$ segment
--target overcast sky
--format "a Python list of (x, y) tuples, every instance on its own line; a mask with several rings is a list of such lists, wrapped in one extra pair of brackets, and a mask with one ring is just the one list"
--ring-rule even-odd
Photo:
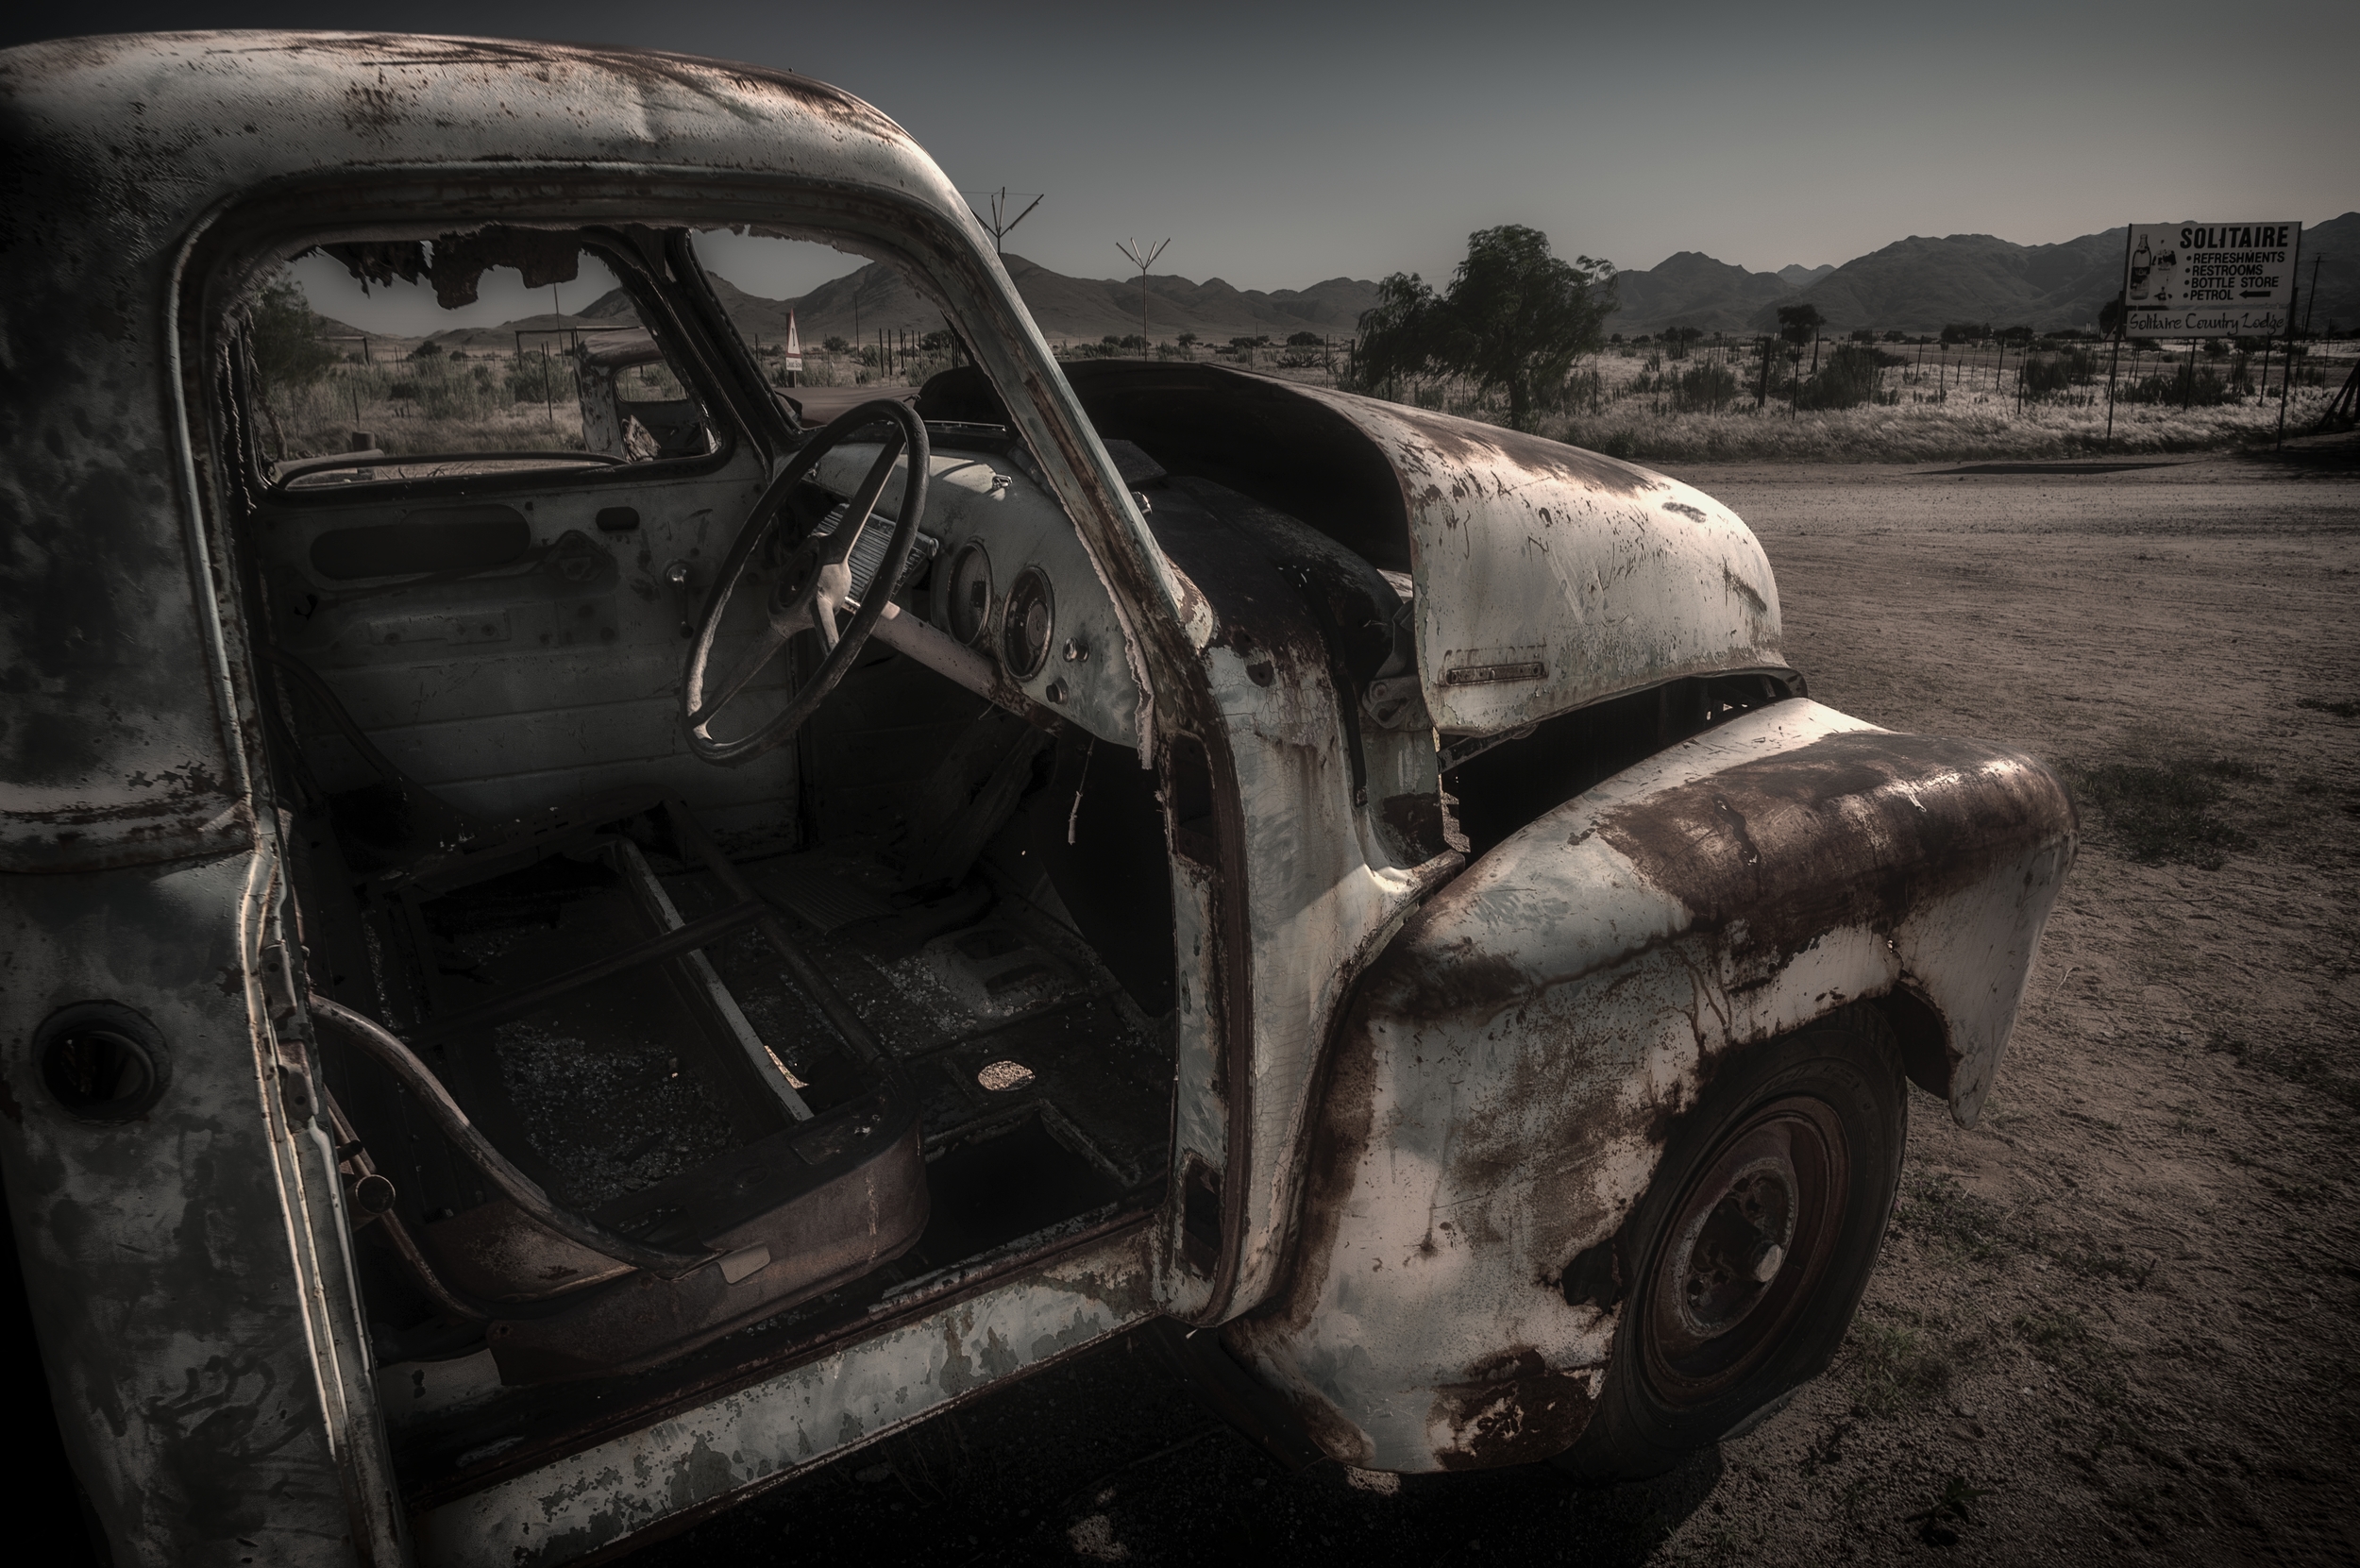
[(156, 28), (348, 25), (655, 46), (790, 68), (855, 91), (909, 128), (962, 188), (1047, 193), (1008, 247), (1068, 275), (1122, 276), (1116, 240), (1172, 238), (1157, 270), (1265, 290), (1408, 269), (1446, 277), (1475, 228), (1514, 221), (1545, 229), (1559, 249), (1641, 268), (1690, 248), (1759, 270), (1845, 261), (1913, 233), (1987, 232), (2025, 244), (2059, 241), (2131, 220), (2322, 220), (2360, 206), (2350, 132), (2360, 4), (2306, 0), (2252, 10), (2156, 0), (2132, 5), (1509, 5), (1469, 2), (1305, 7), (1185, 0), (1163, 5), (839, 4), (413, 3), (393, 11), (207, 0), (170, 5), (86, 2), (10, 12), (0, 40)]

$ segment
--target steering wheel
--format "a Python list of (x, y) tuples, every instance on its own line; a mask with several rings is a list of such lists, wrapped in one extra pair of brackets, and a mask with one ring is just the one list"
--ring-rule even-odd
[[(924, 424), (907, 402), (883, 398), (863, 403), (829, 423), (801, 447), (758, 498), (737, 535), (706, 604), (687, 660), (683, 687), (683, 721), (692, 751), (707, 763), (735, 766), (788, 740), (851, 667), (884, 614), (892, 589), (905, 568), (919, 531), (928, 483), (929, 444)], [(882, 450), (832, 532), (805, 538), (785, 560), (768, 594), (763, 629), (717, 682), (709, 675), (717, 631), (752, 562), (784, 513), (786, 499), (824, 455), (855, 432), (882, 422), (892, 426)], [(724, 739), (710, 733), (714, 718), (795, 635), (816, 631), (826, 652), (818, 670), (793, 695), (782, 711), (745, 735)], [(840, 632), (836, 620), (853, 593), (850, 560), (898, 460), (908, 452), (907, 475), (892, 539), (865, 597)]]

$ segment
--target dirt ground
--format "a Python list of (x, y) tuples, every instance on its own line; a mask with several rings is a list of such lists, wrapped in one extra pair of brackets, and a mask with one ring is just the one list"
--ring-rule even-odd
[(1197, 1408), (1144, 1343), (1127, 1340), (806, 1477), (639, 1555), (637, 1563), (716, 1565), (857, 1554), (867, 1562), (1211, 1561), (1267, 1555), (1362, 1563), (2273, 1562), (2360, 1562), (2360, 464), (2351, 445), (2281, 460), (2221, 457), (2116, 470), (2094, 464), (1683, 469), (1753, 524), (1778, 572), (1792, 657), (1821, 700), (1890, 727), (1993, 738), (2066, 768), (2082, 801), (2085, 846), (2048, 930), (1994, 1102), (1973, 1132), (1915, 1093), (1902, 1201), (1865, 1304), (1836, 1366), (1762, 1427), (1652, 1484), (1583, 1490), (1546, 1470), (1396, 1478), (1323, 1465), (1290, 1477)]

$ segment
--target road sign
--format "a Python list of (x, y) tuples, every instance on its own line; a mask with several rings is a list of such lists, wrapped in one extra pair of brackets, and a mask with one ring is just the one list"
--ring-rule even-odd
[(2280, 335), (2287, 331), (2301, 228), (2297, 223), (2132, 225), (2130, 230), (2125, 273), (2126, 332), (2132, 336), (2166, 338)]
[(788, 316), (783, 368), (791, 371), (802, 371), (802, 352), (794, 312), (790, 309)]

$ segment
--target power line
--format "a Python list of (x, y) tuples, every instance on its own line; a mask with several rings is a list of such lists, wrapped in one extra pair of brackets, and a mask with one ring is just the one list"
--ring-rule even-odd
[[(1168, 237), (1150, 248), (1138, 246), (1136, 241), (1118, 242), (1118, 249), (1139, 269), (1141, 295), (1141, 349), (1143, 358), (1149, 357), (1148, 333), (1148, 270), (1172, 241)], [(1139, 253), (1145, 248), (1145, 256)]]
[[(1016, 193), (1014, 196), (1003, 187), (995, 192), (961, 193), (969, 198), (969, 209), (979, 225), (992, 234), (996, 254), (1000, 253), (1004, 236), (1021, 222), (1045, 197), (1045, 194)], [(1005, 217), (1006, 208), (1014, 199), (1020, 199), (1029, 194), (1033, 198), (1013, 218)], [(992, 215), (987, 220), (974, 206), (976, 197), (985, 198)]]

